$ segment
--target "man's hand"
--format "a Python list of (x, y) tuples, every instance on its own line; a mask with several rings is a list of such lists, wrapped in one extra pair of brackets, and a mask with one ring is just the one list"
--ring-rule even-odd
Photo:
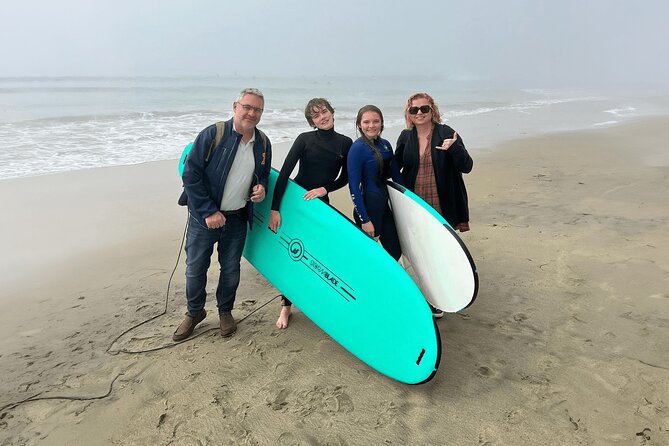
[(265, 189), (263, 185), (259, 184), (258, 184), (253, 187), (252, 194), (250, 198), (251, 201), (255, 203), (263, 201), (265, 197)]
[(226, 223), (226, 219), (222, 212), (218, 211), (205, 219), (206, 224), (209, 229), (215, 229), (223, 227)]

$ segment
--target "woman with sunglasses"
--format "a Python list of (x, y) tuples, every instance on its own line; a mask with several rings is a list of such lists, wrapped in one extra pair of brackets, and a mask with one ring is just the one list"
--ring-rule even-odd
[[(346, 185), (348, 180), (346, 161), (347, 155), (352, 143), (351, 138), (338, 133), (334, 129), (334, 110), (329, 101), (323, 98), (313, 98), (307, 104), (304, 111), (305, 117), (310, 126), (317, 130), (300, 134), (294, 142), (284, 162), (275, 186), (271, 208), (269, 228), (275, 233), (281, 224), (280, 205), (287, 186), (288, 179), (299, 160), (299, 168), (294, 181), (308, 191), (304, 195), (305, 200), (319, 198), (329, 203), (328, 193), (339, 189)], [(276, 326), (281, 329), (287, 329), (291, 312), (291, 301), (282, 295), (282, 308)]]
[(463, 232), (470, 230), (469, 223), (468, 198), (462, 174), (472, 171), (473, 162), (457, 132), (447, 125), (441, 123), (440, 109), (428, 93), (416, 93), (409, 97), (405, 106), (406, 129), (399, 135), (395, 156), (399, 165), (407, 187), (422, 198), (444, 217), (449, 224), (456, 230)]
[(356, 120), (356, 127), (361, 136), (354, 142), (349, 152), (348, 161), (349, 186), (354, 206), (354, 216), (356, 223), (368, 236), (379, 239), (384, 248), (394, 259), (399, 260), (401, 253), (401, 249), (394, 219), (389, 206), (389, 197), (386, 185), (386, 180), (391, 177), (396, 182), (403, 184), (403, 180), (393, 154), (391, 144), (380, 136), (384, 127), (382, 111), (374, 105), (366, 105), (359, 110)]

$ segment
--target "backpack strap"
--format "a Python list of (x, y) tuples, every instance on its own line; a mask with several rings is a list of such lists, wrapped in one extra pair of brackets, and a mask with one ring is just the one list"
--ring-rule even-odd
[[(210, 146), (209, 150), (205, 159), (205, 163), (208, 163), (212, 153), (218, 146), (222, 140), (225, 136), (225, 121), (217, 121), (216, 124), (216, 135)], [(263, 152), (266, 152), (268, 143), (268, 138), (264, 132), (259, 129), (257, 129), (261, 137), (262, 142)]]
[(268, 138), (265, 133), (261, 130), (259, 129), (257, 129), (260, 134), (262, 141), (263, 151), (265, 151), (267, 150)]
[(210, 146), (209, 150), (205, 159), (205, 163), (208, 163), (212, 153), (218, 146), (225, 135), (225, 121), (217, 121), (216, 124), (216, 135)]

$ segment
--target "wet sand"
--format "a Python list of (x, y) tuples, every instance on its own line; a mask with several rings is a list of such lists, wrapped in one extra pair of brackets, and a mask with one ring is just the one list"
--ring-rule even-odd
[[(476, 165), (466, 179), (470, 196), (472, 231), (462, 235), (477, 264), (480, 277), (480, 294), (472, 307), (439, 320), (443, 351), (440, 369), (431, 383), (410, 387), (381, 376), (340, 347), (298, 311), (285, 331), (273, 326), (279, 311), (276, 290), (244, 262), (234, 316), (243, 320), (232, 339), (218, 337), (214, 302), (206, 304), (210, 314), (191, 340), (173, 347), (169, 337), (185, 312), (183, 256), (180, 260), (166, 301), (167, 285), (179, 251), (186, 214), (175, 202), (180, 190), (173, 161), (0, 181), (0, 198), (6, 207), (0, 218), (4, 251), (0, 259), (0, 303), (3, 314), (0, 335), (0, 445), (275, 444), (321, 444), (344, 445), (391, 444), (554, 445), (669, 444), (669, 240), (668, 169), (665, 162), (669, 119), (656, 117), (623, 126), (521, 139), (484, 151), (469, 147)], [(347, 191), (339, 191), (332, 201), (350, 215)], [(127, 329), (158, 314), (157, 318), (112, 341)], [(143, 353), (121, 353), (159, 348), (165, 349)]]

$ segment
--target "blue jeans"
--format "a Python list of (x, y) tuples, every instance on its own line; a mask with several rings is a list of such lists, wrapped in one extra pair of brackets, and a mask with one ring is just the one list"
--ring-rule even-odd
[(219, 314), (230, 314), (234, 304), (236, 293), (240, 280), (240, 263), (245, 243), (247, 227), (247, 214), (244, 209), (240, 213), (226, 215), (226, 223), (222, 228), (214, 229), (209, 229), (203, 226), (194, 218), (190, 215), (188, 226), (185, 249), (186, 255), (186, 295), (188, 312), (192, 317), (204, 309), (206, 297), (207, 272), (211, 262), (214, 244), (218, 244), (217, 248), (220, 271), (216, 295)]

